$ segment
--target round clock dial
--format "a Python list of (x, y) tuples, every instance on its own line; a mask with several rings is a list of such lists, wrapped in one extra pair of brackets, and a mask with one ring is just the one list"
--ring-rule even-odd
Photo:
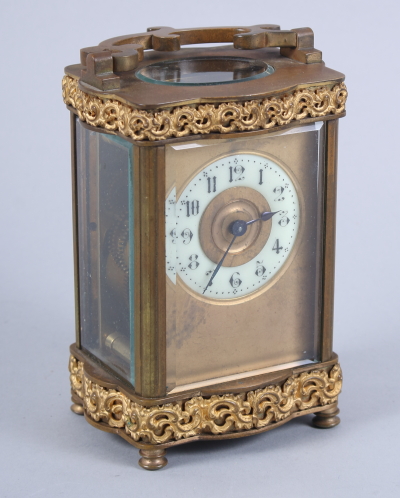
[[(294, 246), (300, 222), (300, 209), (298, 196), (293, 181), (280, 165), (270, 158), (250, 153), (238, 153), (217, 160), (206, 167), (191, 180), (176, 201), (175, 212), (176, 226), (174, 230), (169, 219), (167, 234), (167, 251), (169, 261), (176, 247), (176, 264), (166, 267), (171, 279), (177, 274), (191, 291), (206, 298), (228, 300), (246, 296), (265, 286), (283, 266)], [(172, 206), (171, 197), (171, 193), (166, 204)], [(171, 207), (167, 213), (169, 218), (172, 213)]]

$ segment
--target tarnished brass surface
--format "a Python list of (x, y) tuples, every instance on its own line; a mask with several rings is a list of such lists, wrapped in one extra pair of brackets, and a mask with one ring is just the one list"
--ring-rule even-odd
[[(202, 249), (211, 261), (218, 263), (226, 251), (233, 237), (229, 228), (232, 223), (237, 220), (247, 221), (258, 218), (264, 212), (270, 210), (268, 202), (262, 195), (253, 189), (244, 187), (235, 187), (224, 191), (209, 204), (203, 214), (200, 224), (199, 232)], [(271, 220), (263, 223), (256, 223), (248, 226), (246, 234), (240, 237), (234, 242), (225, 258), (223, 266), (238, 266), (246, 263), (255, 257), (261, 250), (267, 242), (271, 229)]]
[(101, 42), (98, 46), (81, 49), (81, 63), (83, 67), (81, 77), (82, 81), (103, 91), (121, 88), (121, 76), (116, 74), (134, 70), (144, 58), (144, 50), (152, 49), (156, 51), (167, 52), (179, 51), (181, 46), (206, 43), (218, 43), (233, 42), (234, 49), (251, 50), (272, 47), (281, 47), (281, 52), (283, 56), (308, 64), (323, 62), (321, 51), (314, 49), (314, 38), (313, 31), (309, 28), (302, 28), (289, 31), (281, 31), (277, 25), (266, 24), (247, 27), (224, 27), (177, 29), (169, 27), (158, 27), (148, 28), (147, 33), (133, 34), (114, 38)]
[[(300, 205), (300, 225), (295, 244), (288, 258), (274, 277), (253, 293), (236, 299), (224, 300), (212, 300), (190, 290), (178, 276), (175, 293), (167, 296), (167, 382), (167, 393), (179, 386), (265, 368), (305, 359), (320, 359), (316, 341), (320, 334), (320, 292), (320, 285), (316, 278), (320, 273), (320, 261), (321, 249), (318, 231), (323, 225), (318, 219), (324, 164), (324, 127), (321, 127), (320, 150), (315, 149), (316, 133), (293, 133), (289, 135), (269, 133), (262, 137), (210, 140), (206, 141), (207, 146), (179, 149), (174, 145), (166, 146), (166, 169), (167, 173), (166, 194), (174, 181), (178, 200), (192, 177), (213, 161), (231, 154), (252, 152), (275, 161), (290, 177), (296, 189)], [(319, 176), (312, 175), (310, 165), (319, 163)]]
[(70, 406), (72, 412), (78, 415), (82, 415), (84, 414), (84, 410), (82, 405), (76, 404), (75, 403)]
[(275, 97), (262, 100), (253, 100), (245, 102), (222, 102), (218, 105), (204, 104), (196, 107), (184, 106), (158, 112), (142, 111), (114, 99), (101, 98), (87, 94), (78, 88), (78, 80), (66, 75), (62, 82), (64, 102), (77, 110), (79, 118), (92, 126), (102, 128), (119, 133), (135, 140), (162, 140), (173, 137), (184, 137), (189, 135), (215, 133), (227, 133), (237, 131), (247, 131), (271, 128), (284, 125), (310, 117), (322, 117), (330, 114), (337, 115), (344, 113), (347, 96), (347, 90), (344, 83), (333, 86), (319, 86), (295, 91), (279, 98)]
[[(301, 48), (305, 46), (313, 47), (313, 32), (309, 27), (295, 30), (280, 30), (279, 25), (266, 24), (246, 27), (210, 27), (179, 29), (168, 27), (158, 27), (148, 28), (147, 33), (121, 36), (106, 40), (100, 43), (98, 47), (92, 47), (81, 50), (81, 63), (85, 63), (88, 54), (108, 50), (112, 52), (116, 71), (128, 71), (134, 69), (136, 60), (142, 60), (144, 56), (143, 51), (147, 49), (152, 49), (158, 51), (179, 51), (182, 45), (188, 45), (210, 43), (226, 43), (233, 42), (235, 49), (248, 50), (270, 47), (276, 47)], [(308, 39), (305, 45), (303, 40), (304, 36), (302, 30), (307, 32)], [(135, 50), (138, 55), (136, 59), (134, 55)], [(122, 60), (125, 55), (125, 61)]]
[(139, 460), (139, 465), (143, 468), (147, 470), (158, 470), (166, 466), (168, 462), (167, 458), (165, 457), (166, 451), (162, 449), (148, 450), (143, 449), (139, 451), (141, 457)]
[(327, 140), (326, 157), (326, 169), (324, 191), (324, 216), (325, 218), (323, 247), (324, 245), (324, 259), (322, 279), (323, 283), (323, 292), (324, 298), (322, 311), (321, 360), (324, 361), (330, 357), (332, 351), (333, 335), (334, 305), (335, 258), (336, 224), (336, 201), (337, 179), (338, 137), (338, 120), (333, 120), (327, 124), (326, 142)]
[(290, 377), (281, 385), (270, 385), (260, 389), (239, 394), (223, 393), (206, 398), (199, 396), (183, 401), (154, 406), (147, 408), (131, 400), (127, 396), (116, 389), (110, 389), (103, 387), (86, 376), (83, 363), (71, 355), (69, 366), (72, 391), (81, 398), (86, 416), (111, 428), (123, 430), (133, 441), (155, 445), (162, 444), (203, 435), (225, 435), (232, 437), (231, 433), (242, 432), (244, 436), (247, 431), (257, 429), (261, 430), (276, 423), (289, 420), (298, 412), (315, 409), (336, 403), (342, 387), (342, 374), (339, 364), (329, 367), (318, 368)]
[(337, 403), (335, 403), (326, 410), (321, 411), (317, 413), (312, 422), (314, 426), (318, 428), (327, 429), (332, 428), (336, 426), (340, 423), (340, 418), (336, 415), (338, 415), (340, 411), (337, 406)]
[(137, 338), (135, 342), (135, 364), (136, 375), (135, 388), (136, 392), (145, 397), (156, 397), (164, 394), (166, 383), (166, 367), (165, 363), (166, 351), (166, 308), (165, 291), (166, 287), (165, 248), (165, 221), (163, 216), (165, 203), (165, 183), (164, 150), (160, 148), (141, 148), (139, 152), (139, 175), (136, 180), (139, 184), (140, 216), (137, 224), (139, 229), (141, 274), (140, 281), (140, 293), (139, 328), (134, 331)]

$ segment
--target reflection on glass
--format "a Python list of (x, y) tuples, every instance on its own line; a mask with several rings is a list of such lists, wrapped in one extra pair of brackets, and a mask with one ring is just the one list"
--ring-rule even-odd
[(201, 57), (197, 58), (165, 61), (149, 65), (136, 72), (137, 77), (146, 81), (158, 84), (175, 85), (193, 85), (197, 86), (230, 83), (237, 81), (246, 81), (266, 76), (273, 73), (274, 69), (269, 65), (262, 61), (250, 59), (229, 57)]
[[(294, 128), (258, 136), (190, 142), (166, 145), (166, 198), (173, 186), (176, 190), (176, 215), (182, 209), (182, 215), (176, 218), (176, 239), (171, 240), (176, 256), (176, 285), (171, 278), (167, 280), (167, 380), (168, 392), (176, 392), (203, 386), (319, 361), (320, 322), (321, 246), (324, 149), (324, 127), (322, 123), (313, 123)], [(198, 219), (186, 199), (188, 187), (194, 199), (207, 209), (214, 195), (226, 200), (228, 206), (232, 199), (247, 200), (243, 191), (253, 188), (255, 200), (258, 187), (266, 199), (272, 199), (271, 210), (280, 210), (279, 204), (295, 207), (299, 226), (283, 217), (275, 219), (274, 223), (279, 224), (288, 241), (293, 238), (293, 249), (280, 259), (273, 259), (273, 254), (280, 255), (285, 238), (274, 238), (257, 254), (246, 278), (259, 277), (259, 264), (262, 271), (275, 261), (273, 277), (257, 289), (255, 284), (243, 286), (244, 294), (238, 298), (204, 295), (201, 286), (196, 290), (193, 282), (201, 281), (206, 286), (217, 262), (210, 259), (207, 254), (208, 247), (195, 234), (194, 226), (198, 226), (199, 234), (204, 222), (204, 232), (217, 237), (219, 232), (211, 232), (212, 223), (217, 223), (217, 213), (211, 224), (204, 215)], [(221, 271), (213, 284), (216, 291), (236, 288), (235, 280), (229, 279), (229, 270), (240, 272), (243, 279), (244, 263), (227, 264), (226, 280), (221, 281)], [(235, 161), (242, 154), (246, 160), (246, 167), (240, 168), (240, 175), (235, 168)], [(269, 167), (272, 177), (259, 167), (260, 162)], [(281, 195), (285, 188), (288, 192), (287, 197)], [(222, 197), (231, 191), (233, 196)]]
[(127, 380), (133, 384), (133, 259), (132, 228), (133, 220), (131, 182), (132, 144), (114, 136), (100, 133), (87, 129), (77, 119), (77, 153), (79, 261), (81, 345), (88, 350)]

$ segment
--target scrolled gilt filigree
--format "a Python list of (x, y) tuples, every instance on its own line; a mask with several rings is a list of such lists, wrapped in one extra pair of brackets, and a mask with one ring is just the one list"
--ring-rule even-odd
[(205, 434), (213, 434), (217, 435), (263, 428), (288, 418), (296, 412), (335, 403), (342, 388), (342, 373), (339, 364), (335, 364), (330, 370), (326, 368), (302, 373), (298, 375), (289, 377), (283, 385), (271, 385), (264, 388), (240, 394), (232, 394), (214, 395), (208, 398), (198, 396), (184, 402), (176, 402), (157, 406), (145, 407), (131, 400), (125, 395), (114, 389), (107, 389), (93, 382), (85, 376), (82, 362), (71, 356), (70, 361), (70, 376), (72, 389), (82, 400), (86, 414), (97, 422), (103, 422), (114, 428), (124, 429), (133, 440), (153, 444), (160, 444)]
[(70, 382), (72, 391), (77, 394), (81, 398), (83, 398), (83, 366), (82, 362), (78, 361), (74, 356), (70, 355), (69, 362)]
[(75, 108), (81, 120), (93, 126), (116, 132), (135, 140), (161, 140), (169, 138), (200, 134), (237, 132), (271, 128), (284, 125), (307, 118), (316, 118), (331, 114), (338, 115), (344, 112), (347, 98), (347, 90), (344, 83), (331, 86), (314, 87), (298, 90), (284, 96), (243, 102), (231, 102), (216, 104), (203, 104), (195, 106), (182, 106), (156, 112), (138, 110), (115, 99), (101, 98), (87, 94), (78, 88), (78, 80), (65, 75), (62, 82), (63, 99), (66, 104)]

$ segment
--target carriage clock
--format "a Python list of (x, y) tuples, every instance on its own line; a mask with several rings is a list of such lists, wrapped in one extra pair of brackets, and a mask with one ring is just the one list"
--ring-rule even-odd
[[(339, 423), (337, 402), (343, 380), (337, 356), (332, 348), (336, 185), (338, 118), (344, 117), (347, 94), (343, 74), (325, 67), (320, 50), (315, 49), (312, 29), (303, 28), (284, 31), (274, 24), (245, 27), (178, 29), (163, 27), (150, 28), (144, 33), (117, 37), (81, 51), (80, 63), (66, 67), (63, 83), (63, 99), (71, 114), (73, 199), (76, 300), (76, 343), (71, 346), (70, 367), (73, 411), (101, 430), (118, 434), (140, 450), (140, 466), (153, 471), (167, 465), (166, 448), (191, 441), (236, 438), (271, 430), (301, 415), (314, 414), (313, 426), (330, 429)], [(180, 47), (199, 44), (203, 47)]]

